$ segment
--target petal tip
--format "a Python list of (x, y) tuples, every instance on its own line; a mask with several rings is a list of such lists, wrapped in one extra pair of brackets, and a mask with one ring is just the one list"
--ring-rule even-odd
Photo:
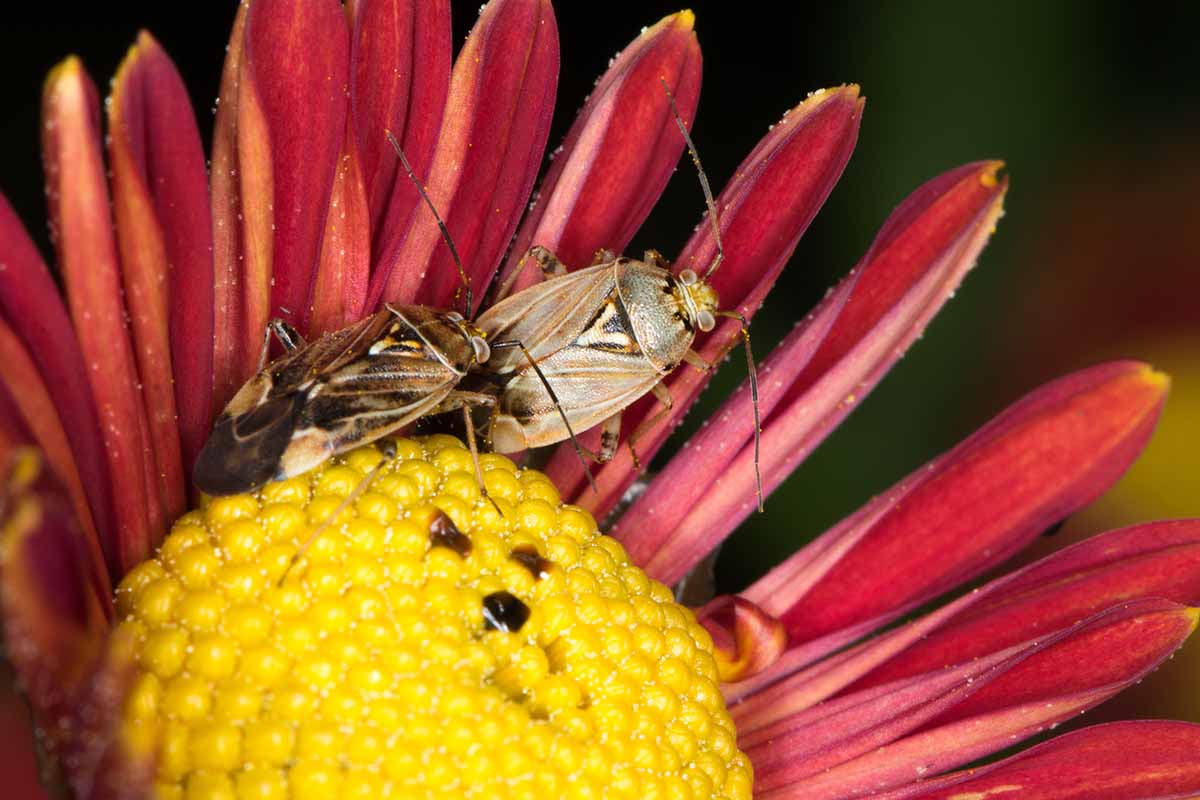
[(664, 18), (664, 22), (668, 20), (683, 30), (690, 31), (694, 29), (695, 19), (695, 13), (690, 9), (683, 9), (675, 13)]
[(1003, 181), (1005, 189), (1007, 186), (1007, 176), (1002, 177), (998, 174), (1006, 166), (1004, 160), (992, 160), (983, 162), (979, 176), (980, 184), (986, 188), (994, 188)]

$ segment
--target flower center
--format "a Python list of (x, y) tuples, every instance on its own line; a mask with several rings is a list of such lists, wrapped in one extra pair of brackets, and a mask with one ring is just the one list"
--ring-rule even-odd
[(490, 501), (480, 496), (469, 452), (452, 436), (397, 440), (396, 453), (352, 502), (343, 504), (383, 456), (373, 447), (363, 447), (298, 478), (270, 484), (255, 493), (214, 499), (177, 521), (157, 556), (133, 569), (116, 591), (121, 628), (137, 642), (138, 672), (125, 712), (127, 738), (134, 747), (157, 748), (157, 790), (159, 798), (513, 797), (750, 798), (752, 775), (718, 688), (711, 638), (670, 592), (631, 563), (620, 543), (599, 533), (589, 513), (563, 503), (547, 477), (494, 454), (479, 457)]

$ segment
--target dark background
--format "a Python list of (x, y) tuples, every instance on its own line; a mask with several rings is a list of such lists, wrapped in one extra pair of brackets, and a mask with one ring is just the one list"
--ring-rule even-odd
[[(1150, 450), (1127, 479), (1041, 549), (1129, 521), (1200, 514), (1200, 90), (1195, 55), (1200, 5), (1064, 3), (795, 4), (786, 12), (747, 2), (694, 2), (705, 61), (704, 84), (694, 137), (714, 187), (719, 187), (772, 123), (814, 88), (859, 82), (868, 102), (856, 154), (753, 327), (760, 360), (803, 312), (860, 257), (889, 211), (921, 182), (964, 161), (1005, 158), (1013, 182), (998, 233), (959, 293), (892, 375), (727, 545), (718, 566), (721, 589), (735, 590), (886, 486), (960, 439), (1021, 394), (1054, 375), (1115, 356), (1148, 359), (1176, 377), (1168, 413)], [(233, 3), (128, 2), (97, 4), (45, 3), (5, 12), (0, 64), (4, 113), (0, 122), (0, 186), (47, 253), (38, 145), (38, 108), (42, 76), (66, 53), (78, 53), (102, 88), (141, 26), (151, 30), (175, 60), (188, 83), (207, 143)], [(556, 147), (597, 76), (642, 27), (679, 8), (675, 3), (558, 3), (562, 55), (559, 103), (549, 146)], [(1167, 715), (1200, 720), (1200, 647), (1196, 646), (1121, 701), (1111, 715)], [(630, 251), (652, 246), (668, 254), (679, 250), (703, 209), (696, 179), (686, 161)], [(692, 427), (743, 377), (734, 358), (688, 421)], [(477, 0), (455, 9), (455, 40), (460, 43), (477, 12)]]

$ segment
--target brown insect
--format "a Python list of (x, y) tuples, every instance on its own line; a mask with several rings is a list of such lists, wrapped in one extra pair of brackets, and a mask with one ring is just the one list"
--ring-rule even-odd
[(240, 389), (219, 417), (197, 461), (193, 477), (198, 488), (211, 495), (228, 495), (252, 490), (267, 482), (294, 476), (314, 468), (333, 455), (376, 440), (421, 417), (467, 406), (495, 402), (491, 395), (459, 391), (455, 387), (471, 368), (488, 360), (490, 349), (482, 332), (459, 314), (413, 305), (389, 305), (365, 319), (306, 344), (287, 323), (275, 319), (269, 327), (288, 352), (262, 369)]
[[(708, 281), (724, 259), (715, 206), (705, 174), (699, 170), (718, 253), (702, 278), (689, 268), (673, 274), (668, 263), (657, 251), (647, 251), (642, 260), (618, 256), (609, 251), (600, 251), (591, 266), (571, 273), (546, 247), (534, 246), (527, 255), (538, 263), (547, 279), (493, 305), (476, 322), (492, 342), (524, 342), (520, 353), (493, 345), (493, 357), (475, 370), (501, 388), (489, 427), (489, 442), (496, 452), (506, 453), (552, 444), (572, 437), (570, 431), (602, 425), (600, 451), (588, 454), (599, 463), (609, 460), (616, 453), (623, 410), (650, 391), (661, 406), (629, 435), (628, 443), (635, 465), (640, 465), (634, 448), (640, 436), (673, 408), (673, 399), (663, 380), (683, 362), (707, 372), (714, 366), (690, 348), (698, 331), (712, 331), (719, 316), (741, 320), (755, 414), (755, 464), (758, 469), (759, 427), (756, 378), (745, 317), (736, 312), (719, 310), (719, 297)], [(699, 156), (667, 90), (676, 120), (698, 169)]]

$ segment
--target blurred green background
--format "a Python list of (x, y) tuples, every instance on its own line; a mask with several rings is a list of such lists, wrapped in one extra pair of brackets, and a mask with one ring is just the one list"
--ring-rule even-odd
[[(1037, 547), (1039, 554), (1090, 533), (1143, 519), (1200, 515), (1200, 100), (1195, 50), (1200, 4), (996, 3), (797, 4), (782, 12), (757, 4), (708, 0), (692, 4), (705, 59), (704, 86), (694, 136), (714, 187), (718, 187), (777, 118), (814, 88), (857, 82), (868, 100), (858, 148), (838, 185), (752, 328), (757, 355), (762, 359), (798, 317), (856, 262), (891, 209), (921, 182), (961, 162), (1005, 158), (1012, 181), (1005, 218), (977, 268), (918, 344), (862, 406), (727, 544), (718, 563), (719, 588), (734, 591), (879, 491), (965, 436), (1018, 396), (1057, 374), (1112, 357), (1142, 358), (1174, 375), (1167, 414), (1149, 450), (1122, 484)], [(6, 12), (0, 70), (4, 77), (0, 185), (48, 253), (37, 146), (41, 77), (63, 54), (78, 52), (102, 87), (141, 26), (149, 29), (176, 60), (191, 90), (206, 140), (234, 3), (186, 4), (127, 2), (116, 4), (43, 4)], [(563, 62), (551, 147), (559, 142), (596, 77), (639, 29), (681, 6), (657, 1), (627, 4), (557, 3)], [(1134, 690), (1089, 715), (1089, 719), (1165, 715), (1200, 721), (1200, 644), (1196, 643)], [(704, 207), (687, 160), (630, 250), (679, 251)], [(744, 375), (733, 358), (684, 427), (689, 431)], [(456, 42), (461, 42), (477, 11), (477, 1), (455, 9)]]

